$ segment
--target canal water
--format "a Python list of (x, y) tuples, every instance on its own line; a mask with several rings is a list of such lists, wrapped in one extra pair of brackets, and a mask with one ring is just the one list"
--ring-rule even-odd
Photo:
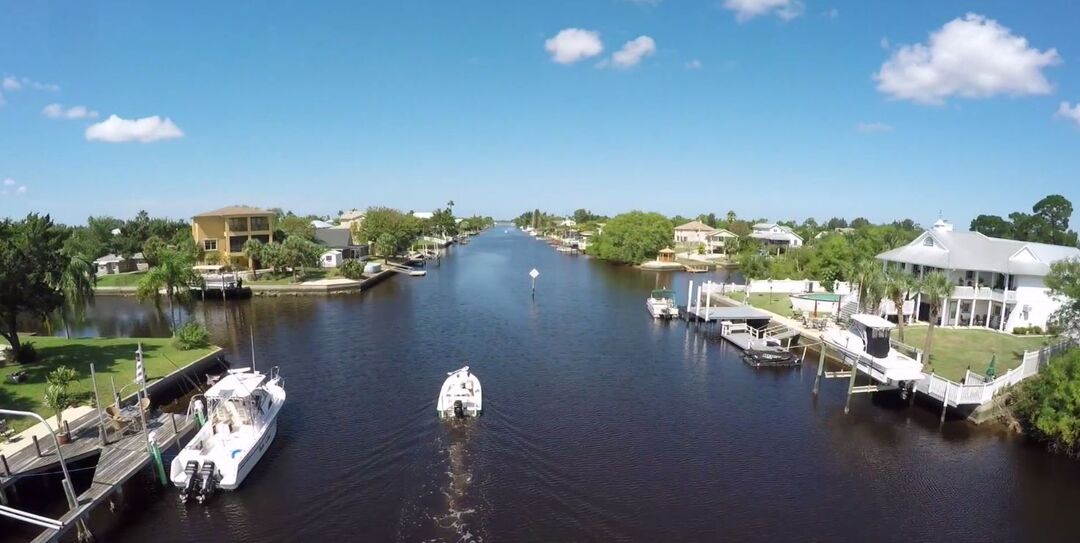
[[(682, 324), (652, 321), (643, 299), (654, 286), (674, 287), (685, 304), (688, 275), (650, 273), (560, 253), (515, 230), (498, 227), (457, 248), (424, 278), (396, 277), (359, 296), (261, 298), (240, 302), (196, 304), (191, 315), (206, 322), (235, 365), (250, 358), (248, 329), (253, 329), (258, 366), (280, 365), (289, 395), (273, 447), (237, 492), (220, 494), (206, 505), (185, 505), (147, 478), (130, 488), (118, 515), (104, 512), (95, 518), (102, 541), (486, 541), (1076, 541), (1080, 519), (1071, 515), (1080, 505), (1080, 464), (1050, 455), (1002, 431), (951, 420), (939, 427), (937, 413), (884, 394), (856, 397), (851, 415), (842, 414), (846, 382), (826, 381), (819, 399), (811, 395), (815, 363), (798, 370), (760, 370), (746, 366), (731, 347)], [(81, 331), (111, 335), (161, 335), (165, 325), (152, 309), (128, 299), (100, 298)], [(446, 373), (468, 363), (485, 389), (485, 416), (464, 422), (437, 420), (434, 399)], [(540, 270), (533, 298), (527, 273)]]

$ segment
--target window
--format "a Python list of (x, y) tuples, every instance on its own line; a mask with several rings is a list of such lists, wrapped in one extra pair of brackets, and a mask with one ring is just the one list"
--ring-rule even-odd
[(230, 231), (240, 232), (244, 232), (248, 231), (248, 219), (245, 217), (239, 217), (235, 218), (228, 218), (228, 226)]
[(264, 231), (269, 230), (269, 221), (268, 217), (262, 216), (264, 217), (250, 217), (250, 227), (252, 231)]
[(925, 237), (923, 241), (923, 245), (928, 247), (932, 247), (934, 246), (934, 242), (933, 238), (928, 235), (928, 236)]
[(230, 252), (237, 253), (242, 252), (244, 243), (248, 240), (248, 236), (240, 235), (242, 236), (231, 236), (229, 239), (229, 248)]
[(203, 243), (203, 247), (205, 251), (217, 251), (217, 239), (206, 239)]
[(263, 235), (255, 235), (251, 236), (251, 239), (259, 240), (262, 244), (266, 245), (264, 244), (270, 243), (270, 236), (265, 234), (261, 234)]

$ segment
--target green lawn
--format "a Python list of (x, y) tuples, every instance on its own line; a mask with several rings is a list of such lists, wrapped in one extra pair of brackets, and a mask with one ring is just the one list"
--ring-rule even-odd
[[(1048, 338), (1040, 337), (1015, 336), (987, 330), (969, 329), (953, 329), (935, 328), (930, 362), (924, 369), (927, 373), (931, 371), (949, 379), (960, 382), (969, 366), (972, 372), (984, 374), (993, 355), (997, 355), (995, 367), (999, 376), (1008, 370), (1019, 365), (1024, 351), (1038, 349), (1047, 343)], [(905, 327), (905, 344), (922, 349), (925, 344), (927, 326)], [(894, 330), (893, 337), (899, 340), (898, 333)]]
[[(47, 417), (55, 414), (42, 404), (46, 374), (57, 366), (66, 365), (77, 371), (78, 379), (70, 389), (79, 396), (79, 403), (90, 403), (94, 399), (90, 377), (90, 363), (94, 363), (97, 374), (98, 392), (104, 402), (109, 402), (111, 392), (110, 377), (114, 378), (118, 390), (134, 380), (134, 352), (141, 341), (148, 381), (160, 378), (209, 354), (214, 348), (181, 351), (172, 346), (170, 338), (100, 338), (70, 339), (41, 336), (25, 336), (21, 341), (33, 343), (39, 355), (39, 363), (24, 365), (14, 364), (0, 365), (0, 406), (12, 409), (33, 411)], [(13, 384), (8, 377), (11, 373), (23, 370), (28, 371), (29, 379), (19, 384)], [(27, 418), (14, 418), (10, 420), (13, 428), (20, 431), (35, 423)], [(124, 396), (134, 391), (135, 387), (129, 387), (123, 392)]]
[(121, 287), (136, 286), (139, 280), (144, 276), (146, 272), (132, 272), (128, 273), (103, 275), (97, 277), (97, 286), (102, 287)]
[[(793, 317), (792, 308), (789, 296), (786, 294), (776, 293), (772, 294), (766, 293), (752, 293), (750, 299), (750, 305), (787, 317)], [(737, 300), (742, 301), (744, 295), (736, 293), (732, 297)]]
[(245, 281), (247, 283), (262, 285), (283, 285), (296, 284), (304, 282), (332, 278), (338, 276), (338, 270), (333, 268), (329, 269), (319, 268), (305, 268), (304, 272), (299, 281), (294, 280), (292, 273), (277, 274), (265, 273), (260, 273), (257, 280)]

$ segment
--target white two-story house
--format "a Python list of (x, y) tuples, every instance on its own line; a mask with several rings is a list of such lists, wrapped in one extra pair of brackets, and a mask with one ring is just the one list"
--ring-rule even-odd
[[(1080, 258), (1080, 249), (1069, 247), (988, 237), (978, 232), (956, 232), (950, 223), (940, 219), (928, 230), (907, 245), (883, 253), (877, 256), (888, 267), (900, 267), (919, 278), (934, 271), (944, 271), (954, 286), (951, 297), (945, 302), (939, 324), (943, 326), (979, 327), (1011, 332), (1016, 327), (1037, 326), (1045, 328), (1049, 317), (1063, 303), (1051, 296), (1043, 281), (1052, 263), (1068, 258)], [(914, 299), (915, 315), (905, 315), (910, 321), (914, 318), (925, 321), (929, 318), (929, 304), (919, 296)], [(887, 314), (895, 314), (891, 304), (885, 304)]]
[(778, 248), (778, 253), (780, 248), (795, 248), (803, 246), (804, 240), (789, 227), (784, 226), (772, 223), (757, 223), (752, 226), (752, 232), (748, 235), (752, 238), (761, 240), (765, 245)]
[(674, 227), (673, 241), (676, 247), (695, 249), (700, 246), (704, 247), (708, 253), (721, 253), (729, 240), (738, 238), (735, 234), (725, 229), (716, 229), (696, 220)]

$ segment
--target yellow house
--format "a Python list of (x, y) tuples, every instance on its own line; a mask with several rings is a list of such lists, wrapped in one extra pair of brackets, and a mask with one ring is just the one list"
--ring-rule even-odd
[(273, 241), (273, 227), (274, 213), (263, 209), (247, 206), (231, 206), (195, 215), (192, 219), (192, 235), (197, 245), (201, 247), (208, 253), (228, 254), (232, 262), (248, 262), (243, 252), (243, 245), (249, 239), (257, 239), (265, 244)]

